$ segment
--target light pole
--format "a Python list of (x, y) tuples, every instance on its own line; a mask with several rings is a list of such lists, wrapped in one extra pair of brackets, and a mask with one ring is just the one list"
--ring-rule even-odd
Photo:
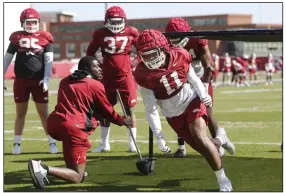
[(105, 13), (107, 11), (108, 7), (108, 3), (105, 3)]

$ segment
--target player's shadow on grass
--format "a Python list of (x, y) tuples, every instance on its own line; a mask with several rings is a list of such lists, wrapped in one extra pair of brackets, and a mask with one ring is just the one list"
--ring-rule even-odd
[[(135, 162), (139, 159), (137, 155), (127, 156), (89, 156), (86, 168), (87, 168), (88, 175), (84, 184), (67, 184), (61, 181), (49, 176), (50, 184), (44, 191), (55, 192), (69, 191), (112, 192), (123, 192), (150, 191), (154, 192), (159, 191), (170, 192), (185, 191), (190, 192), (197, 191), (209, 192), (218, 191), (218, 185), (214, 173), (211, 171), (203, 157), (198, 155), (192, 155), (187, 158), (181, 159), (172, 159), (161, 157), (156, 160), (154, 174), (149, 176), (142, 175), (137, 171)], [(231, 180), (235, 191), (243, 192), (246, 191), (258, 192), (277, 191), (282, 191), (282, 159), (238, 157), (232, 157), (228, 156), (223, 158), (223, 165), (227, 175)], [(18, 191), (22, 192), (33, 191), (40, 191), (33, 188), (28, 170), (25, 168), (24, 170), (15, 172), (5, 173), (4, 178), (5, 191)], [(56, 160), (53, 158), (43, 158), (47, 163)], [(28, 160), (20, 160), (19, 162), (25, 162)]]

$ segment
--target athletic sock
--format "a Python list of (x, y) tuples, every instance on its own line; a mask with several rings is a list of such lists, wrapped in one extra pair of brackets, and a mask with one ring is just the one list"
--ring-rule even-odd
[(105, 144), (109, 143), (109, 139), (110, 127), (106, 127), (102, 126), (100, 128), (101, 138), (102, 142), (100, 142), (104, 145), (107, 145)]
[(22, 136), (23, 135), (15, 135), (14, 138), (14, 143), (21, 144)]

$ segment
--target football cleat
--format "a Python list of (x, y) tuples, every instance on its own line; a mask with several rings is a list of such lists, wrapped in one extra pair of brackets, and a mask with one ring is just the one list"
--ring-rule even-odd
[(222, 158), (225, 154), (225, 151), (223, 147), (220, 147), (219, 149), (219, 153)]
[(56, 143), (50, 143), (49, 145), (50, 149), (50, 153), (54, 154), (58, 153), (58, 149), (57, 148)]
[(46, 170), (40, 165), (41, 161), (29, 160), (28, 165), (28, 169), (30, 174), (32, 178), (34, 187), (38, 189), (44, 189), (49, 182), (47, 176), (47, 170)]
[(225, 129), (221, 128), (219, 128), (217, 132), (217, 136), (218, 135), (222, 136), (225, 140), (224, 139), (225, 143), (222, 144), (222, 146), (229, 154), (234, 155), (235, 153), (235, 147), (231, 141), (229, 139), (225, 131)]
[(135, 143), (133, 143), (129, 144), (129, 145), (128, 149), (129, 147), (129, 152), (133, 153), (137, 152), (137, 150), (134, 144)]
[(220, 192), (229, 192), (233, 191), (233, 190), (232, 186), (231, 181), (226, 178), (225, 179), (221, 179), (218, 181), (220, 189), (219, 188)]
[(174, 157), (178, 157), (181, 158), (186, 157), (186, 148), (180, 149), (179, 147), (175, 153), (174, 152)]
[(21, 153), (21, 147), (20, 143), (14, 143), (14, 144), (12, 152), (13, 155), (17, 155)]
[(100, 146), (95, 149), (92, 150), (93, 153), (98, 153), (109, 152), (110, 150), (110, 144), (108, 143), (104, 144), (106, 145), (100, 144)]

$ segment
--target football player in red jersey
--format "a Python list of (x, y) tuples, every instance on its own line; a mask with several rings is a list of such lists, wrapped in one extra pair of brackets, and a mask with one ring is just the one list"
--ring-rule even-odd
[(251, 54), (250, 63), (249, 61), (248, 66), (249, 76), (250, 84), (257, 84), (257, 69), (256, 54), (254, 53)]
[(21, 31), (17, 31), (11, 34), (9, 39), (10, 43), (4, 57), (4, 75), (16, 52), (16, 57), (14, 70), (15, 74), (14, 86), (13, 90), (14, 94), (14, 100), (16, 104), (16, 117), (14, 129), (14, 146), (11, 154), (21, 154), (21, 145), (20, 147), (25, 121), (25, 119), (28, 107), (28, 101), (31, 94), (44, 129), (48, 138), (51, 153), (57, 153), (57, 147), (55, 143), (55, 140), (48, 135), (46, 127), (46, 123), (48, 115), (48, 85), (52, 69), (53, 57), (53, 49), (52, 44), (54, 40), (52, 35), (48, 32), (44, 31), (39, 31), (40, 17), (39, 13), (34, 8), (27, 8), (20, 14), (20, 20), (23, 30)]
[(275, 70), (274, 64), (275, 62), (275, 60), (271, 52), (270, 54), (269, 52), (268, 56), (268, 60), (265, 64), (265, 68), (266, 80), (265, 84), (267, 87), (270, 83), (271, 86), (273, 84), (272, 80), (272, 76)]
[(79, 61), (78, 68), (73, 74), (61, 80), (59, 87), (57, 104), (54, 111), (50, 115), (47, 122), (48, 127), (48, 132), (57, 140), (62, 141), (64, 160), (66, 164), (66, 168), (52, 167), (41, 163), (41, 161), (31, 160), (28, 163), (28, 168), (36, 188), (45, 188), (47, 181), (47, 175), (51, 175), (69, 182), (76, 183), (80, 183), (84, 181), (85, 172), (86, 154), (91, 145), (87, 137), (92, 134), (97, 126), (99, 119), (104, 118), (120, 126), (124, 125), (129, 126), (133, 123), (130, 117), (122, 117), (115, 111), (107, 99), (104, 87), (99, 80), (102, 78), (101, 69), (93, 56), (85, 56)]
[[(86, 55), (90, 56), (94, 56), (97, 50), (100, 48), (103, 56), (103, 62), (101, 65), (103, 72), (103, 81), (109, 101), (114, 106), (117, 102), (116, 90), (118, 89), (121, 95), (123, 103), (128, 115), (132, 117), (133, 123), (131, 131), (136, 139), (136, 118), (134, 112), (134, 108), (137, 102), (136, 84), (135, 86), (132, 72), (130, 55), (132, 45), (134, 46), (137, 40), (139, 33), (137, 29), (130, 26), (126, 26), (126, 15), (123, 9), (117, 6), (111, 6), (106, 12), (104, 26), (93, 33), (93, 39), (90, 43), (87, 50)], [(91, 151), (98, 152), (110, 151), (109, 137), (110, 125), (109, 121), (106, 120), (101, 122), (101, 136), (102, 142), (98, 148)], [(128, 147), (130, 152), (137, 152), (134, 143), (128, 130), (129, 143)]]
[[(193, 67), (198, 77), (202, 79), (206, 90), (209, 93), (213, 101), (213, 90), (211, 82), (212, 74), (214, 70), (214, 66), (213, 62), (208, 45), (208, 40), (204, 39), (194, 38), (190, 38), (187, 37), (183, 38), (175, 38), (177, 39), (169, 38), (170, 46), (183, 48), (191, 54), (193, 59), (192, 63), (192, 67)], [(177, 18), (171, 18), (168, 23), (166, 27), (166, 32), (190, 32), (191, 27), (187, 21), (182, 18), (175, 17)], [(209, 120), (207, 121), (209, 122), (208, 126), (212, 137), (216, 137), (220, 133), (226, 133), (224, 128), (219, 128), (217, 122), (214, 117), (212, 111), (212, 107), (208, 107), (207, 110)], [(180, 138), (178, 138), (179, 149), (175, 153), (175, 157), (184, 157), (186, 154), (186, 150), (184, 145), (184, 141)], [(234, 154), (235, 149), (232, 143), (229, 142), (230, 146), (223, 146), (230, 154)], [(223, 155), (224, 153), (224, 148), (220, 148), (220, 154)]]
[(218, 152), (218, 148), (223, 144), (230, 142), (225, 133), (220, 133), (214, 138), (210, 139), (207, 135), (207, 128), (208, 116), (206, 107), (212, 107), (212, 100), (199, 77), (196, 74), (191, 64), (192, 58), (190, 54), (185, 49), (174, 47), (170, 47), (168, 41), (164, 35), (160, 31), (149, 29), (151, 30), (144, 30), (140, 35), (138, 39), (137, 46), (138, 53), (142, 60), (135, 69), (134, 76), (140, 87), (146, 112), (147, 119), (150, 126), (154, 120), (152, 117), (157, 110), (157, 105), (159, 105), (162, 113), (166, 118), (173, 130), (194, 149), (203, 155), (214, 172), (217, 178), (221, 191), (232, 191), (232, 186), (230, 181), (226, 176), (222, 167), (221, 158)]

